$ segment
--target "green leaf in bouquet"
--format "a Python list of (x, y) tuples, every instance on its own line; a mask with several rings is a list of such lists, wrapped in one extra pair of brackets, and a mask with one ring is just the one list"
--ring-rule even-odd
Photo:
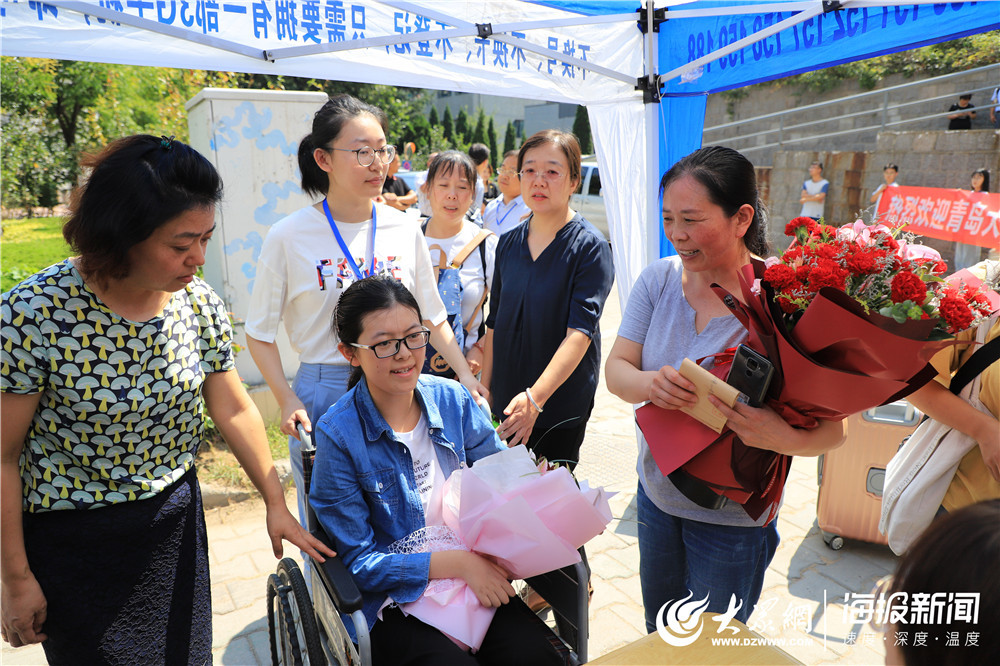
[(921, 319), (924, 313), (922, 307), (910, 301), (905, 301), (903, 305), (906, 306), (906, 312), (907, 318), (917, 320)]
[(893, 319), (898, 323), (903, 323), (909, 318), (907, 312), (906, 303), (912, 304), (911, 300), (904, 303), (895, 303), (890, 306), (884, 307), (879, 310), (879, 314)]

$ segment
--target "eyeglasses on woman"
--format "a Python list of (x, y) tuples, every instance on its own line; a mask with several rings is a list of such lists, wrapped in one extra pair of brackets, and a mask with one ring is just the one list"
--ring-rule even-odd
[(430, 330), (424, 329), (400, 338), (383, 340), (373, 345), (365, 345), (357, 343), (350, 343), (352, 347), (371, 350), (377, 358), (383, 359), (393, 356), (399, 352), (401, 343), (405, 343), (406, 347), (411, 350), (416, 350), (427, 346), (429, 340)]
[(537, 170), (533, 168), (526, 168), (517, 174), (523, 180), (532, 180), (540, 177), (547, 181), (552, 182), (560, 179), (564, 174), (556, 169)]
[(393, 145), (386, 145), (379, 149), (374, 149), (369, 146), (364, 146), (358, 149), (346, 149), (331, 147), (330, 150), (355, 153), (359, 165), (363, 167), (368, 167), (374, 162), (376, 154), (379, 154), (379, 159), (382, 164), (388, 164), (392, 162), (397, 151)]

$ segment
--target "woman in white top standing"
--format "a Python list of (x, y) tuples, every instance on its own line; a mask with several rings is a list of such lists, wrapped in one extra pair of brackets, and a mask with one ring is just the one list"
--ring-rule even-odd
[[(473, 200), (476, 178), (476, 169), (471, 159), (465, 154), (458, 151), (448, 151), (438, 154), (428, 172), (427, 191), (432, 213), (423, 230), (432, 261), (439, 270), (457, 270), (460, 281), (460, 316), (453, 325), (456, 330), (461, 327), (462, 347), (471, 370), (477, 374), (481, 368), (486, 329), (484, 307), (493, 279), (495, 255), (498, 239), (495, 234), (484, 230), (469, 220), (466, 214)], [(424, 371), (448, 376), (436, 354), (428, 352), (428, 365)], [(450, 286), (446, 276), (439, 277), (439, 289), (447, 290)]]
[[(396, 278), (415, 295), (431, 332), (431, 341), (455, 369), (458, 379), (475, 393), (487, 394), (470, 370), (447, 322), (427, 248), (419, 228), (402, 212), (371, 200), (378, 195), (396, 150), (385, 139), (387, 120), (382, 110), (348, 95), (334, 95), (314, 116), (311, 133), (302, 140), (297, 151), (304, 192), (324, 198), (278, 221), (268, 232), (259, 257), (246, 327), (248, 349), (281, 408), (281, 430), (288, 435), (295, 484), (302, 488), (302, 470), (295, 424), (301, 423), (306, 430), (346, 391), (350, 367), (340, 354), (330, 328), (331, 317), (341, 294), (349, 285), (369, 275), (386, 274)], [(285, 378), (276, 338), (281, 319), (301, 362), (292, 387)], [(300, 521), (306, 517), (301, 493), (299, 501)]]

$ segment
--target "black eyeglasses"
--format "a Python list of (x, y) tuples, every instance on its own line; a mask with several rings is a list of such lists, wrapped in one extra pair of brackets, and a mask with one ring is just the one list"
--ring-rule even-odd
[(388, 164), (392, 162), (397, 151), (393, 145), (387, 145), (377, 150), (367, 146), (357, 149), (344, 149), (331, 147), (330, 150), (355, 153), (359, 165), (363, 167), (369, 167), (374, 161), (377, 153), (382, 164)]
[(430, 331), (425, 329), (410, 334), (402, 338), (381, 341), (373, 345), (365, 345), (357, 343), (350, 343), (353, 347), (372, 350), (376, 357), (381, 359), (393, 356), (399, 352), (401, 343), (405, 343), (407, 348), (411, 350), (416, 350), (427, 346), (429, 339)]

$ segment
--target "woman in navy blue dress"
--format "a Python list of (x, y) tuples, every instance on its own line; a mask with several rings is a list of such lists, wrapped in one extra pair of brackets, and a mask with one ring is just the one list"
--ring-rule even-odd
[(581, 182), (580, 147), (574, 134), (548, 129), (528, 138), (518, 153), (518, 168), (524, 201), (533, 212), (525, 223), (501, 237), (497, 250), (482, 382), (491, 389), (493, 411), (503, 420), (497, 431), (511, 445), (523, 444), (551, 461), (566, 461), (572, 469), (577, 464), (587, 422), (593, 407), (601, 359), (599, 320), (614, 278), (611, 248), (601, 233), (569, 206), (570, 198)]

